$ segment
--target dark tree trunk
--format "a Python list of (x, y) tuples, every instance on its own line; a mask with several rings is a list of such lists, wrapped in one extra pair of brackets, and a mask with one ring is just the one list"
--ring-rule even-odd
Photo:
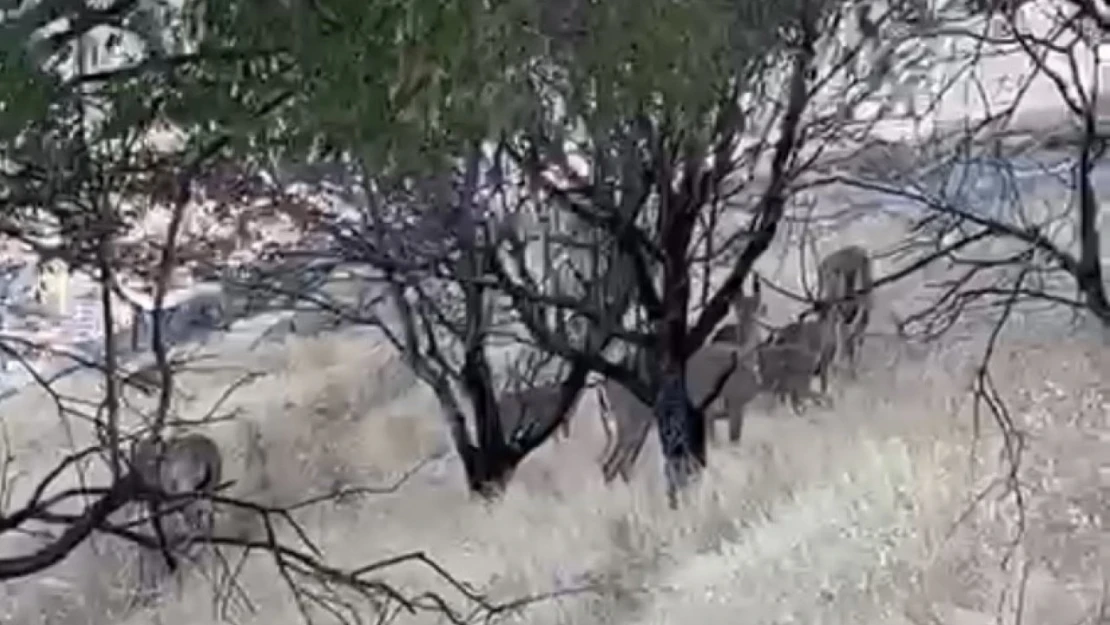
[[(462, 461), (467, 487), (471, 494), (487, 500), (494, 500), (502, 494), (523, 457), (503, 441), (494, 441), (488, 445), (475, 445), (467, 428), (465, 415), (453, 409), (449, 420), (452, 440), (457, 453)], [(446, 402), (440, 401), (444, 407), (455, 404), (453, 398)], [(481, 429), (484, 419), (477, 417), (477, 429)]]
[(1075, 277), (1079, 289), (1083, 294), (1088, 308), (1104, 326), (1110, 327), (1110, 300), (1107, 296), (1101, 265), (1100, 235), (1098, 225), (1100, 208), (1091, 179), (1091, 172), (1096, 163), (1093, 143), (1096, 132), (1094, 116), (1088, 115), (1086, 119), (1086, 134), (1087, 140), (1080, 151), (1079, 183), (1081, 194), (1079, 222), (1080, 230), (1080, 256)]
[[(469, 492), (486, 500), (494, 500), (502, 494), (523, 459), (547, 440), (566, 423), (567, 414), (576, 403), (586, 380), (590, 368), (580, 364), (572, 368), (562, 384), (562, 392), (554, 419), (530, 423), (531, 427), (507, 433), (504, 427), (499, 405), (493, 392), (492, 376), (482, 348), (477, 346), (468, 351), (462, 369), (462, 380), (473, 405), (477, 443), (473, 443), (467, 430), (464, 416), (456, 411), (451, 420), (452, 437), (463, 464)], [(453, 405), (453, 401), (445, 397), (440, 400), (443, 406)], [(451, 393), (445, 386), (444, 393)]]
[(695, 483), (706, 465), (705, 420), (699, 410), (689, 401), (684, 374), (666, 375), (661, 381), (660, 388), (655, 405), (655, 409), (666, 477), (668, 502), (672, 509), (678, 508), (679, 494)]
[(500, 497), (504, 492), (522, 458), (503, 445), (492, 449), (479, 448), (472, 445), (457, 449), (463, 462), (468, 488), (472, 495), (491, 501)]
[(660, 232), (664, 232), (662, 318), (658, 320), (660, 368), (657, 375), (658, 387), (655, 404), (655, 412), (664, 461), (669, 503), (672, 508), (677, 507), (678, 493), (695, 481), (706, 464), (705, 423), (696, 407), (691, 405), (686, 384), (687, 338), (687, 309), (691, 293), (688, 247), (703, 197), (694, 192), (676, 194), (667, 189), (662, 191), (663, 200), (660, 212)]
[(465, 444), (457, 444), (458, 451), (463, 462), (469, 489), (472, 493), (486, 499), (496, 499), (503, 491), (522, 458), (506, 441), (492, 385), (492, 377), (481, 342), (475, 342), (467, 351), (462, 369), (462, 381), (473, 406), (477, 445), (472, 445), (468, 439)]

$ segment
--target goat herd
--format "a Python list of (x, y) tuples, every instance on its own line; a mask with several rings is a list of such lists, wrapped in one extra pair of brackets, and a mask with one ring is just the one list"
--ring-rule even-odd
[[(750, 294), (742, 288), (732, 303), (736, 321), (719, 328), (709, 343), (691, 357), (687, 365), (687, 383), (691, 400), (702, 405), (716, 385), (722, 388), (713, 405), (706, 410), (708, 437), (714, 441), (714, 422), (727, 418), (730, 442), (739, 442), (745, 406), (760, 393), (769, 393), (779, 401), (789, 400), (795, 412), (801, 412), (806, 401), (827, 402), (828, 374), (836, 356), (842, 356), (850, 377), (855, 377), (863, 337), (871, 315), (873, 278), (870, 257), (862, 247), (848, 245), (825, 257), (818, 266), (819, 299), (813, 310), (804, 312), (797, 320), (772, 332), (764, 341), (759, 339), (759, 317), (764, 313), (759, 276), (754, 273)], [(139, 442), (132, 450), (131, 464), (145, 488), (171, 496), (192, 493), (212, 494), (221, 481), (221, 455), (218, 446), (205, 434), (191, 433), (160, 440)], [(608, 444), (601, 466), (606, 482), (619, 475), (626, 481), (654, 420), (652, 409), (619, 384), (607, 378), (596, 385)], [(509, 435), (513, 425), (558, 418), (550, 413), (558, 403), (559, 386), (551, 384), (501, 394), (498, 405)], [(159, 530), (160, 537), (173, 550), (179, 550), (212, 528), (211, 508), (194, 499), (177, 518)], [(140, 587), (149, 590), (164, 575), (167, 562), (143, 558), (150, 571), (140, 571)], [(820, 378), (820, 394), (811, 389), (813, 377)], [(718, 379), (731, 368), (723, 384)], [(564, 419), (563, 435), (569, 432)]]
[[(735, 444), (740, 438), (745, 406), (760, 393), (769, 393), (782, 402), (788, 399), (797, 414), (807, 401), (826, 403), (830, 368), (838, 355), (842, 355), (849, 375), (855, 378), (863, 336), (871, 317), (873, 276), (869, 254), (859, 246), (846, 246), (824, 258), (818, 268), (819, 297), (813, 318), (808, 310), (799, 319), (773, 332), (766, 340), (759, 341), (759, 317), (764, 313), (759, 276), (753, 273), (751, 294), (741, 291), (732, 302), (736, 321), (719, 328), (709, 343), (689, 358), (686, 371), (688, 392), (693, 403), (703, 404), (726, 371), (733, 366), (713, 405), (706, 409), (708, 439), (715, 440), (715, 421), (727, 419), (729, 440)], [(652, 409), (615, 381), (605, 379), (597, 388), (607, 440), (601, 468), (606, 482), (619, 475), (626, 481), (654, 420)], [(820, 379), (820, 394), (812, 390), (812, 378)]]
[[(855, 377), (864, 333), (871, 318), (873, 278), (871, 259), (865, 249), (853, 245), (843, 247), (824, 258), (818, 266), (818, 300), (812, 310), (804, 312), (799, 319), (773, 332), (764, 341), (759, 339), (760, 318), (764, 312), (759, 275), (753, 274), (750, 294), (741, 289), (731, 304), (736, 320), (719, 328), (710, 341), (688, 360), (686, 374), (689, 397), (701, 406), (717, 386), (721, 387), (716, 399), (706, 412), (708, 438), (715, 440), (715, 421), (727, 418), (730, 442), (740, 440), (744, 409), (759, 393), (769, 393), (780, 401), (789, 400), (795, 412), (801, 412), (806, 402), (827, 403), (829, 372), (837, 355), (843, 358), (849, 376)], [(601, 468), (605, 480), (610, 481), (619, 474), (626, 482), (654, 420), (653, 410), (620, 383), (606, 378), (596, 385), (607, 442)], [(502, 428), (510, 438), (517, 429), (560, 418), (553, 412), (559, 403), (560, 387), (556, 384), (540, 384), (523, 390), (506, 392), (498, 398)], [(811, 389), (814, 376), (820, 380), (820, 394)], [(562, 434), (569, 435), (569, 418), (563, 421)], [(633, 357), (626, 364), (635, 367), (641, 364)]]

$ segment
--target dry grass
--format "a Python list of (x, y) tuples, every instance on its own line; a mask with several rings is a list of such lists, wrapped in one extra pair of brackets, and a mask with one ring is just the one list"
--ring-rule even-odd
[[(350, 485), (387, 483), (427, 457), (435, 456), (399, 492), (310, 508), (300, 518), (336, 565), (351, 566), (411, 550), (422, 550), (496, 599), (589, 587), (538, 603), (509, 621), (531, 623), (906, 623), (937, 624), (1014, 623), (1019, 603), (1027, 622), (1104, 625), (1110, 539), (1106, 530), (1110, 505), (1110, 356), (1103, 347), (1075, 339), (1047, 343), (1012, 337), (995, 359), (994, 372), (1016, 423), (1029, 434), (1020, 472), (1026, 527), (1016, 541), (1014, 500), (993, 489), (972, 507), (973, 499), (1004, 472), (998, 430), (987, 417), (976, 435), (967, 390), (979, 351), (975, 341), (911, 357), (890, 341), (871, 341), (863, 380), (840, 393), (833, 407), (798, 418), (780, 410), (753, 411), (739, 447), (718, 446), (693, 505), (677, 514), (665, 509), (655, 442), (648, 444), (633, 485), (602, 486), (596, 461), (603, 444), (592, 395), (581, 403), (570, 442), (551, 442), (524, 463), (503, 502), (491, 508), (468, 500), (432, 396), (406, 372), (389, 350), (364, 337), (343, 336), (264, 346), (254, 353), (220, 353), (222, 369), (182, 376), (181, 387), (195, 398), (181, 404), (184, 416), (202, 415), (241, 370), (262, 370), (268, 374), (238, 392), (228, 406), (241, 410), (241, 422), (210, 428), (228, 452), (228, 473), (238, 478), (237, 494), (267, 502), (287, 503)], [(0, 590), (0, 623), (106, 623), (196, 625), (215, 622), (210, 585), (197, 575), (155, 608), (128, 612), (118, 597), (128, 578), (126, 549), (102, 539), (54, 570)], [(35, 392), (3, 405), (9, 436), (29, 477), (41, 473), (66, 447), (67, 438)], [(255, 611), (234, 610), (236, 623), (273, 625), (298, 622), (297, 612), (267, 559), (251, 557), (242, 579)], [(403, 568), (390, 578), (412, 589), (444, 586), (416, 568)], [(90, 377), (65, 381), (74, 392), (96, 393)], [(252, 532), (244, 518), (226, 518), (225, 530)], [(401, 622), (435, 622), (419, 615)]]
[[(1023, 472), (1028, 526), (1010, 573), (999, 568), (1015, 513), (1011, 505), (988, 498), (954, 532), (950, 529), (974, 493), (998, 473), (992, 459), (997, 438), (985, 424), (974, 459), (966, 380), (946, 353), (886, 374), (872, 371), (864, 384), (844, 392), (831, 412), (814, 411), (803, 419), (776, 412), (750, 418), (740, 448), (719, 447), (695, 505), (676, 516), (663, 508), (654, 449), (647, 448), (636, 485), (604, 488), (594, 462), (601, 445), (592, 399), (582, 403), (572, 441), (551, 444), (527, 461), (503, 503), (491, 509), (468, 501), (454, 460), (433, 461), (398, 493), (311, 510), (302, 519), (338, 565), (351, 565), (410, 550), (425, 550), (468, 580), (501, 598), (597, 583), (599, 590), (538, 603), (520, 619), (529, 623), (616, 623), (729, 622), (741, 614), (746, 622), (987, 623), (1001, 610), (1010, 614), (1024, 567), (1030, 566), (1024, 607), (1034, 620), (1093, 623), (1105, 573), (1106, 518), (1110, 481), (1098, 459), (1110, 457), (1106, 358), (1077, 342), (1047, 346), (1016, 345), (998, 356), (997, 364), (1017, 418), (1032, 434)], [(301, 341), (244, 359), (271, 368), (274, 373), (238, 393), (235, 402), (257, 425), (265, 456), (248, 461), (251, 445), (242, 425), (212, 428), (231, 452), (230, 471), (242, 477), (239, 492), (266, 501), (289, 502), (345, 484), (382, 483), (445, 446), (432, 398), (403, 373), (387, 379), (392, 389), (406, 384), (408, 392), (382, 404), (366, 381), (398, 366), (386, 350), (348, 340)], [(56, 611), (36, 619), (21, 611), (19, 623), (149, 623), (153, 613), (138, 612), (123, 620), (120, 602), (106, 598), (127, 578), (84, 582), (80, 569), (106, 560), (81, 553), (53, 574), (19, 585)], [(295, 622), (288, 596), (263, 558), (249, 563), (244, 581), (258, 612), (236, 614), (241, 623)], [(178, 600), (169, 597), (157, 613), (163, 623), (217, 622), (205, 608), (212, 596), (206, 582), (195, 577)], [(215, 396), (229, 376), (212, 374), (184, 379), (184, 386)], [(426, 575), (402, 569), (394, 579), (415, 585), (434, 583)]]

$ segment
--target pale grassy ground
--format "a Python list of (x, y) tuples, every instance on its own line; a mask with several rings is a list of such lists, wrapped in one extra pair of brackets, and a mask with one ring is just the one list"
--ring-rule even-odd
[[(1010, 337), (995, 358), (994, 375), (1027, 444), (1020, 471), (1026, 527), (1004, 568), (1018, 513), (996, 490), (970, 508), (973, 498), (1000, 475), (998, 431), (985, 416), (977, 440), (967, 392), (984, 334), (927, 351), (906, 349), (884, 332), (891, 311), (907, 301), (914, 284), (892, 286), (895, 305), (880, 307), (863, 377), (856, 385), (842, 385), (832, 410), (812, 410), (803, 418), (761, 406), (752, 411), (740, 446), (712, 448), (711, 466), (693, 506), (677, 514), (664, 509), (655, 439), (646, 448), (633, 485), (602, 486), (596, 461), (603, 443), (592, 394), (581, 404), (571, 441), (547, 444), (522, 466), (503, 503), (489, 508), (466, 498), (458, 464), (449, 454), (427, 464), (399, 492), (310, 508), (299, 516), (334, 564), (351, 567), (410, 550), (422, 550), (497, 600), (589, 585), (596, 589), (541, 602), (509, 620), (525, 623), (944, 623), (1012, 623), (1019, 602), (1029, 623), (1103, 624), (1110, 548), (1110, 352), (1085, 338)], [(237, 392), (227, 407), (239, 408), (243, 422), (210, 428), (228, 451), (228, 473), (239, 480), (235, 492), (264, 502), (288, 503), (341, 486), (387, 483), (417, 463), (448, 448), (433, 397), (404, 371), (390, 351), (366, 337), (336, 337), (263, 346), (253, 353), (222, 353), (217, 360), (229, 368), (182, 376), (184, 416), (200, 416), (243, 369), (266, 371), (267, 375)], [(214, 623), (211, 586), (197, 575), (156, 609), (125, 612), (119, 592), (130, 577), (127, 550), (103, 539), (47, 573), (5, 587), (0, 595), (0, 623), (105, 623), (195, 625)], [(64, 452), (66, 437), (40, 394), (30, 393), (1, 406), (17, 464), (33, 478)], [(241, 580), (255, 611), (238, 606), (231, 613), (239, 624), (298, 623), (293, 602), (267, 557), (253, 556)], [(418, 567), (406, 566), (385, 576), (408, 589), (437, 588), (459, 607), (467, 604)], [(838, 240), (882, 248), (889, 224), (863, 222)], [(768, 255), (760, 270), (794, 287), (800, 274), (796, 260)], [(89, 378), (64, 382), (73, 392), (96, 393)], [(244, 518), (227, 518), (223, 530), (251, 532)], [(772, 298), (770, 314), (779, 322), (790, 306)], [(435, 623), (429, 616), (402, 617), (400, 622)], [(76, 423), (76, 438), (89, 437)]]

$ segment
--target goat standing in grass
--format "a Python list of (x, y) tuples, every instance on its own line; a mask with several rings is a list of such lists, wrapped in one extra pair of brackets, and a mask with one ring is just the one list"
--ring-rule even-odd
[(861, 347), (874, 305), (872, 291), (874, 284), (872, 262), (866, 250), (859, 246), (851, 245), (841, 248), (824, 258), (818, 266), (818, 290), (822, 305), (819, 310), (821, 316), (829, 322), (834, 332), (834, 351), (837, 358), (844, 358), (849, 376), (853, 378), (857, 377)]
[[(757, 354), (762, 388), (781, 400), (789, 400), (796, 415), (802, 411), (805, 399), (822, 403), (826, 401), (828, 386), (828, 371), (834, 355), (835, 347), (834, 329), (828, 319), (808, 319), (802, 318), (778, 330), (757, 349)], [(821, 394), (814, 393), (811, 387), (812, 377), (819, 377)]]
[[(520, 390), (504, 392), (499, 396), (498, 407), (503, 429), (506, 437), (512, 437), (521, 427), (530, 427), (543, 428), (558, 416), (556, 412), (562, 392), (561, 384), (548, 383)], [(556, 434), (565, 439), (570, 437), (570, 415), (568, 410)]]
[(190, 499), (190, 495), (212, 495), (221, 482), (222, 460), (220, 449), (211, 438), (198, 432), (162, 439), (147, 438), (140, 441), (132, 448), (131, 465), (147, 503), (145, 507), (156, 538), (166, 552), (160, 553), (144, 548), (139, 558), (139, 602), (150, 602), (166, 575), (176, 572), (178, 556), (195, 559), (195, 547), (211, 536), (213, 531), (214, 513), (212, 502), (203, 498)]
[[(781, 400), (789, 399), (795, 413), (800, 413), (806, 400), (827, 402), (829, 372), (837, 357), (843, 354), (851, 377), (855, 378), (862, 341), (871, 315), (873, 279), (871, 261), (866, 251), (857, 246), (846, 246), (825, 257), (818, 266), (819, 301), (816, 306), (816, 318), (801, 318), (775, 332), (758, 350), (759, 368), (764, 388)], [(820, 380), (820, 394), (814, 393), (810, 386), (813, 376)]]
[[(699, 405), (705, 401), (722, 375), (728, 373), (714, 404), (705, 407), (707, 438), (715, 441), (715, 421), (721, 419), (729, 420), (729, 440), (734, 443), (740, 440), (745, 406), (760, 392), (755, 349), (758, 340), (756, 322), (764, 310), (758, 275), (753, 274), (752, 294), (747, 296), (741, 288), (732, 303), (737, 321), (719, 330), (712, 341), (693, 354), (687, 363), (687, 390), (691, 401)], [(653, 408), (641, 401), (620, 383), (606, 378), (598, 387), (598, 397), (607, 438), (606, 449), (602, 459), (603, 478), (609, 482), (619, 474), (626, 482), (655, 419)]]

